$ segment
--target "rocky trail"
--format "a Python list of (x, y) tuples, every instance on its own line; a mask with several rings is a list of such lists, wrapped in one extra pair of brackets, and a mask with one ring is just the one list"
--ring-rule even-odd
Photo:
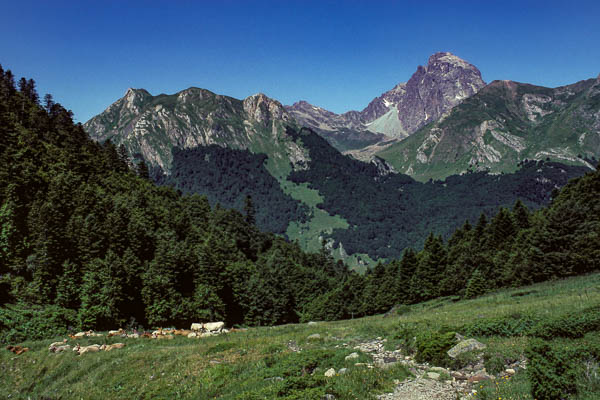
[[(390, 351), (385, 349), (385, 344), (387, 340), (380, 337), (374, 340), (358, 344), (352, 348), (372, 356), (373, 364), (366, 364), (370, 368), (388, 368), (401, 363), (412, 373), (413, 377), (401, 382), (397, 380), (395, 390), (391, 393), (379, 395), (377, 399), (384, 400), (444, 400), (469, 399), (476, 398), (476, 385), (482, 381), (513, 377), (518, 369), (526, 369), (526, 360), (521, 360), (507, 366), (501, 374), (494, 375), (486, 371), (481, 354), (472, 362), (458, 370), (452, 370), (423, 363), (416, 362), (412, 356), (403, 354), (401, 350)], [(466, 339), (459, 335), (460, 342), (448, 352), (454, 356), (466, 352), (484, 349), (485, 345), (472, 339)], [(351, 347), (347, 343), (342, 347)]]

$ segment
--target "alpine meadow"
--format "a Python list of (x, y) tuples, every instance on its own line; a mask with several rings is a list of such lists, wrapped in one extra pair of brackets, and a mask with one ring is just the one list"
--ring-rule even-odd
[[(600, 60), (589, 48), (600, 38), (593, 16), (600, 12), (596, 4), (516, 4), (437, 4), (324, 2), (260, 2), (188, 4), (12, 4), (7, 13), (32, 16), (31, 30), (18, 39), (4, 31), (21, 32), (16, 19), (0, 29), (12, 45), (1, 48), (0, 79), (0, 398), (26, 400), (108, 399), (339, 400), (600, 400), (600, 75), (587, 67)], [(530, 83), (507, 80), (511, 74)]]

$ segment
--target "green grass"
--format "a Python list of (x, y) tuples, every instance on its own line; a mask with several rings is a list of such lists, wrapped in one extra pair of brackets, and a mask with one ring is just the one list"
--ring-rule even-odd
[[(530, 315), (541, 321), (581, 311), (600, 304), (600, 273), (586, 276), (495, 292), (472, 300), (458, 301), (453, 296), (406, 307), (402, 314), (386, 318), (379, 316), (344, 321), (320, 322), (316, 325), (298, 324), (256, 328), (203, 339), (176, 338), (171, 340), (104, 338), (86, 338), (79, 341), (80, 345), (124, 342), (128, 345), (123, 349), (77, 356), (73, 352), (50, 354), (47, 349), (49, 343), (62, 339), (58, 337), (20, 344), (32, 349), (18, 357), (2, 348), (0, 356), (0, 398), (23, 399), (56, 398), (67, 399), (174, 399), (272, 399), (319, 399), (325, 394), (333, 394), (338, 399), (368, 399), (379, 393), (392, 391), (395, 379), (404, 380), (409, 374), (402, 366), (386, 370), (353, 366), (357, 362), (370, 362), (370, 356), (361, 353), (359, 359), (350, 361), (344, 359), (357, 343), (379, 337), (387, 338), (386, 348), (392, 350), (400, 345), (399, 333), (402, 326), (411, 326), (421, 331), (445, 329), (460, 332), (477, 322)], [(517, 360), (522, 357), (530, 339), (527, 335), (511, 336), (479, 336), (475, 338), (487, 344), (484, 354), (487, 367), (492, 369), (496, 359)], [(527, 373), (521, 371), (511, 378), (479, 384), (477, 398), (494, 399), (532, 399)], [(599, 398), (600, 382), (597, 389), (582, 391), (573, 399), (583, 400)], [(325, 378), (324, 372), (329, 368), (349, 368), (348, 374)], [(303, 350), (297, 354), (287, 347), (292, 341)], [(307, 336), (318, 332), (322, 339), (308, 341)], [(581, 340), (598, 340), (600, 335), (592, 334)], [(591, 382), (582, 372), (582, 382)], [(576, 342), (562, 339), (565, 346)]]

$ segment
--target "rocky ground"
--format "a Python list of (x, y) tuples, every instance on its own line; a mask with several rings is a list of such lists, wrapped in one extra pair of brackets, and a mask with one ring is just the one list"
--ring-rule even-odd
[[(504, 372), (496, 376), (487, 372), (481, 356), (468, 365), (456, 371), (430, 365), (426, 363), (417, 363), (412, 356), (403, 354), (401, 350), (389, 351), (385, 349), (386, 339), (379, 338), (355, 345), (355, 349), (371, 355), (373, 359), (372, 364), (366, 364), (370, 368), (388, 368), (399, 363), (406, 366), (415, 377), (402, 382), (398, 382), (394, 392), (377, 396), (381, 400), (450, 400), (475, 398), (477, 391), (476, 384), (484, 380), (497, 379), (514, 375), (519, 368), (526, 369), (526, 360), (521, 360), (507, 367)], [(479, 350), (486, 346), (472, 339), (467, 339), (460, 337), (461, 341), (456, 347), (455, 352)], [(341, 346), (349, 346), (347, 343)]]

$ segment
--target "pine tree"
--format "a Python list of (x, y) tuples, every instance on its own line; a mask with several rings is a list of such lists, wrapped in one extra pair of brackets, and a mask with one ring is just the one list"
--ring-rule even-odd
[(250, 195), (246, 195), (244, 206), (245, 220), (249, 225), (254, 225), (256, 224), (255, 213), (255, 209), (252, 198)]
[(148, 167), (145, 161), (144, 160), (140, 160), (137, 165), (137, 175), (141, 178), (146, 180), (150, 180), (150, 175)]
[(530, 220), (530, 216), (529, 212), (527, 208), (519, 198), (515, 203), (512, 210), (512, 214), (516, 225), (519, 229), (528, 229), (531, 225)]
[(486, 282), (483, 275), (478, 269), (473, 272), (467, 284), (465, 292), (465, 298), (470, 299), (474, 298), (483, 294), (486, 292)]

